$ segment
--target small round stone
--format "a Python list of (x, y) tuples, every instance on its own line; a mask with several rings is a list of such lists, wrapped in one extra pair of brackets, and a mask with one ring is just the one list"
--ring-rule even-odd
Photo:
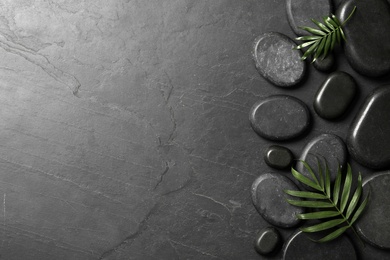
[[(285, 244), (283, 248), (283, 260), (328, 260), (330, 259), (335, 260), (352, 260), (357, 259), (357, 254), (351, 241), (344, 235), (332, 241), (325, 243), (317, 243), (310, 240), (307, 233), (303, 233), (302, 231), (298, 231), (293, 234)], [(319, 239), (322, 237), (314, 238), (315, 239)]]
[(261, 100), (254, 104), (250, 112), (250, 122), (252, 127), (256, 133), (265, 138), (271, 140), (287, 140), (292, 139), (301, 135), (307, 130), (310, 125), (310, 113), (306, 105), (298, 99), (294, 97), (286, 95), (274, 95)]
[(337, 71), (328, 76), (328, 77), (322, 84), (316, 93), (315, 100), (313, 105), (316, 112), (322, 118), (330, 120), (337, 119), (344, 115), (347, 110), (354, 99), (357, 92), (357, 88), (356, 83), (352, 76), (345, 72)]
[[(345, 169), (347, 161), (347, 149), (342, 139), (336, 135), (330, 134), (322, 134), (309, 141), (303, 149), (300, 159), (308, 163), (313, 170), (317, 171), (317, 165), (316, 156), (322, 164), (323, 170), (325, 166), (323, 160), (325, 157), (331, 176), (331, 180), (335, 180), (337, 173), (338, 168), (339, 164), (342, 169)], [(301, 162), (298, 162), (296, 166), (296, 170), (301, 173), (307, 177), (311, 178), (309, 173)]]
[(284, 190), (299, 190), (297, 186), (289, 179), (283, 175), (271, 173), (266, 173), (258, 177), (254, 182), (251, 189), (252, 197), (252, 201), (256, 209), (263, 218), (271, 224), (284, 228), (292, 227), (297, 225), (301, 222), (296, 218), (296, 214), (304, 213), (304, 210), (300, 207), (290, 205), (286, 200), (287, 195), (285, 194)]
[(363, 198), (369, 193), (369, 201), (364, 211), (356, 223), (355, 226), (359, 234), (369, 243), (379, 248), (389, 250), (390, 248), (390, 226), (389, 222), (390, 210), (390, 171), (383, 172), (380, 172), (375, 174), (363, 182)]
[(328, 72), (332, 70), (334, 68), (335, 64), (335, 58), (333, 53), (329, 53), (324, 59), (319, 58), (314, 61), (313, 65), (317, 70), (324, 72)]
[(291, 151), (287, 148), (283, 146), (275, 145), (271, 145), (271, 146), (267, 148), (264, 158), (265, 161), (267, 165), (273, 168), (277, 169), (281, 169), (281, 170), (289, 168), (291, 166), (293, 159), (293, 155)]
[(306, 63), (301, 58), (303, 53), (299, 50), (293, 48), (297, 47), (294, 41), (287, 36), (276, 32), (268, 32), (256, 38), (254, 43), (252, 55), (258, 72), (266, 79), (277, 86), (284, 87), (290, 87), (295, 85), (303, 79), (306, 69)]
[(255, 249), (259, 254), (264, 255), (274, 254), (281, 244), (282, 240), (280, 235), (278, 231), (273, 227), (268, 227), (260, 231), (255, 240)]

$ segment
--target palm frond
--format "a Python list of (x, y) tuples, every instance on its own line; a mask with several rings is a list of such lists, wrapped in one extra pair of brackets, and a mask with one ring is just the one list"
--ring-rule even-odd
[(300, 28), (312, 34), (308, 36), (303, 36), (296, 38), (296, 40), (305, 42), (296, 47), (296, 49), (301, 49), (308, 48), (304, 53), (301, 60), (305, 60), (309, 56), (313, 55), (313, 59), (312, 62), (316, 61), (319, 58), (323, 59), (331, 52), (332, 52), (336, 43), (340, 44), (342, 39), (346, 40), (344, 32), (342, 28), (345, 24), (352, 16), (356, 9), (356, 5), (351, 12), (346, 20), (342, 24), (335, 15), (328, 16), (323, 18), (323, 23), (320, 22), (312, 18), (312, 23), (316, 24), (317, 28), (314, 28), (306, 26)]
[(300, 229), (305, 232), (317, 232), (327, 230), (332, 231), (327, 235), (315, 242), (328, 242), (340, 236), (348, 229), (353, 228), (353, 224), (362, 213), (368, 202), (368, 195), (358, 207), (362, 192), (362, 178), (360, 172), (358, 176), (357, 187), (350, 200), (350, 196), (352, 187), (352, 170), (349, 164), (343, 183), (343, 186), (341, 190), (342, 174), (340, 166), (332, 189), (330, 177), (330, 172), (327, 164), (325, 160), (325, 168), (324, 170), (319, 160), (317, 159), (318, 168), (317, 175), (313, 170), (305, 161), (300, 161), (311, 176), (309, 178), (292, 168), (291, 171), (294, 177), (300, 182), (311, 187), (315, 191), (303, 191), (285, 190), (284, 192), (293, 197), (302, 198), (306, 200), (299, 200), (287, 199), (287, 202), (296, 206), (314, 209), (314, 212), (305, 213), (296, 215), (298, 219), (307, 220), (323, 220), (321, 223)]

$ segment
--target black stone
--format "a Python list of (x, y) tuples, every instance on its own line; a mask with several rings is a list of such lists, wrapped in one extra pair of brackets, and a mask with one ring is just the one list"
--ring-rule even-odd
[(369, 201), (363, 213), (356, 223), (355, 227), (360, 235), (368, 242), (373, 245), (382, 249), (390, 249), (390, 226), (389, 222), (390, 210), (390, 171), (377, 173), (363, 182), (363, 196), (369, 193)]
[(282, 240), (280, 235), (278, 231), (273, 227), (268, 227), (260, 231), (255, 240), (255, 249), (259, 254), (264, 255), (269, 255), (275, 253), (280, 246), (282, 242)]
[[(317, 162), (316, 158), (318, 158), (324, 169), (324, 160), (325, 158), (330, 172), (331, 178), (333, 181), (336, 177), (339, 164), (342, 169), (345, 169), (347, 161), (347, 150), (345, 145), (341, 138), (335, 135), (331, 134), (323, 134), (316, 137), (309, 142), (303, 149), (300, 159), (307, 162), (313, 170), (317, 171)], [(309, 173), (301, 162), (298, 162), (296, 166), (296, 170), (306, 176), (311, 178)]]
[(296, 214), (302, 213), (305, 211), (301, 208), (290, 205), (286, 200), (286, 195), (283, 191), (287, 189), (292, 190), (298, 190), (298, 187), (289, 179), (283, 175), (270, 173), (266, 173), (257, 178), (252, 185), (251, 194), (252, 192), (252, 200), (255, 207), (261, 216), (272, 225), (284, 228), (292, 227), (298, 225), (300, 221), (296, 218)]
[[(330, 259), (335, 260), (352, 260), (357, 259), (357, 254), (351, 241), (344, 235), (332, 241), (325, 243), (317, 243), (310, 240), (307, 233), (303, 233), (302, 231), (297, 231), (291, 236), (285, 244), (283, 248), (283, 260), (328, 260)], [(315, 239), (320, 239), (318, 238), (312, 238)]]
[(376, 90), (367, 98), (357, 114), (350, 127), (347, 142), (348, 149), (352, 157), (361, 164), (374, 169), (383, 169), (390, 166), (390, 85), (386, 85)]
[(328, 16), (332, 11), (332, 2), (329, 0), (320, 0), (322, 1), (314, 0), (286, 0), (287, 14), (288, 20), (291, 27), (295, 34), (300, 35), (309, 35), (308, 32), (299, 28), (303, 26), (316, 27), (316, 26), (311, 20), (312, 18), (318, 21), (321, 21), (323, 16)]
[(301, 135), (307, 130), (310, 125), (310, 113), (306, 105), (301, 101), (295, 97), (284, 95), (274, 95), (261, 100), (254, 104), (250, 112), (249, 118), (252, 127), (256, 133), (265, 138), (271, 140), (287, 140), (292, 139)]
[(316, 112), (322, 118), (331, 120), (339, 118), (345, 113), (352, 102), (357, 92), (357, 87), (355, 81), (352, 76), (345, 72), (338, 71), (331, 74), (322, 84), (316, 94), (314, 103), (313, 105)]
[(332, 70), (335, 66), (335, 57), (333, 53), (329, 53), (324, 59), (319, 58), (314, 61), (313, 66), (318, 70), (324, 72), (328, 72)]
[(289, 37), (280, 33), (270, 32), (262, 35), (256, 38), (254, 43), (252, 55), (254, 59), (256, 67), (260, 74), (266, 79), (277, 86), (286, 87), (294, 86), (303, 79), (306, 68), (306, 63), (301, 60), (302, 52), (293, 48), (297, 46)]
[(268, 165), (273, 168), (278, 169), (285, 169), (290, 167), (294, 158), (292, 153), (288, 148), (281, 146), (277, 145), (273, 145), (269, 147), (268, 147), (265, 154), (264, 159), (267, 165)]
[(348, 16), (355, 5), (357, 9), (352, 18), (343, 26), (347, 41), (344, 48), (346, 56), (351, 66), (359, 73), (368, 76), (378, 76), (387, 75), (390, 71), (390, 4), (385, 0), (361, 0), (355, 1), (351, 0), (347, 0), (337, 9), (337, 16), (343, 22)]

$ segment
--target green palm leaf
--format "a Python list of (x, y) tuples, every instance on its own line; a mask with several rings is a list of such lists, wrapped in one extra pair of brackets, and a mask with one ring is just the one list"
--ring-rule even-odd
[(319, 28), (314, 28), (306, 26), (300, 28), (310, 33), (310, 36), (304, 36), (296, 38), (296, 40), (305, 42), (296, 47), (296, 49), (302, 49), (311, 46), (310, 48), (305, 51), (301, 59), (304, 60), (309, 56), (314, 55), (312, 63), (319, 58), (323, 59), (333, 50), (336, 43), (340, 44), (343, 38), (346, 42), (346, 38), (342, 28), (345, 24), (352, 16), (356, 10), (356, 6), (355, 6), (346, 20), (342, 24), (335, 15), (328, 16), (323, 18), (323, 23), (312, 19), (312, 22)]
[[(332, 190), (332, 184), (330, 178), (330, 172), (325, 159), (325, 170), (322, 166), (317, 157), (318, 172), (315, 174), (312, 168), (305, 161), (300, 161), (311, 175), (307, 177), (292, 168), (291, 171), (293, 175), (298, 181), (315, 189), (315, 191), (303, 191), (285, 190), (284, 192), (290, 196), (300, 198), (305, 200), (297, 200), (287, 199), (287, 203), (296, 206), (314, 209), (314, 212), (299, 214), (296, 217), (303, 220), (323, 220), (321, 223), (306, 227), (300, 229), (305, 232), (316, 232), (330, 230), (330, 233), (316, 242), (328, 242), (342, 235), (346, 230), (350, 228), (354, 229), (352, 225), (357, 220), (364, 210), (368, 202), (368, 195), (359, 206), (362, 192), (362, 178), (360, 172), (358, 176), (357, 187), (351, 199), (350, 197), (352, 186), (352, 170), (349, 164), (344, 179), (339, 165), (336, 179)], [(342, 178), (344, 183), (341, 191)]]

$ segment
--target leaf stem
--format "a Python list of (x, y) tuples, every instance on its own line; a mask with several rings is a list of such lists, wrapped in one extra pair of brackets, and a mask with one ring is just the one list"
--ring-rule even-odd
[(354, 227), (344, 215), (330, 197), (330, 194), (325, 193), (327, 192), (322, 191), (325, 196), (327, 196), (327, 197), (329, 201), (340, 214), (342, 218), (346, 221), (347, 225), (347, 226), (351, 228), (361, 244), (365, 247), (365, 244), (360, 237)]
[(354, 13), (357, 7), (355, 5), (353, 9), (347, 18), (341, 25), (342, 26), (344, 26), (352, 16)]

